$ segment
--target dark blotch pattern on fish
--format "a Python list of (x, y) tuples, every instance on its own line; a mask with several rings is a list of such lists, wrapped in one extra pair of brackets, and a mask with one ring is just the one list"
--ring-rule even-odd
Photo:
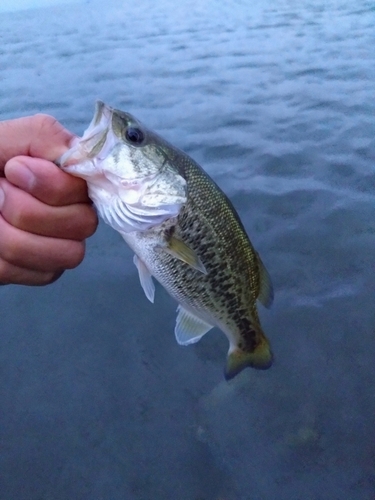
[[(246, 234), (242, 224), (230, 202), (218, 187), (196, 163), (184, 157), (178, 156), (169, 158), (170, 162), (178, 166), (178, 172), (186, 179), (188, 187), (188, 200), (175, 222), (170, 226), (168, 220), (161, 229), (168, 235), (172, 234), (183, 241), (199, 256), (207, 271), (205, 275), (168, 255), (163, 255), (160, 270), (160, 277), (163, 284), (180, 303), (188, 303), (193, 309), (208, 310), (223, 324), (236, 332), (238, 340), (237, 346), (244, 351), (253, 352), (260, 340), (260, 330), (258, 314), (256, 308), (256, 299), (259, 292), (259, 272), (256, 254)], [(173, 274), (169, 271), (173, 267)]]

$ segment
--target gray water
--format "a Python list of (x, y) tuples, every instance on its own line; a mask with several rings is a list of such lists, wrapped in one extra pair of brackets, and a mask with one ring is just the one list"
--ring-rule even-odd
[(277, 361), (268, 372), (246, 370), (228, 384), (221, 375), (228, 345), (224, 335), (215, 329), (194, 346), (178, 347), (173, 336), (176, 305), (159, 286), (154, 306), (145, 299), (130, 252), (118, 234), (102, 224), (87, 245), (87, 256), (80, 268), (65, 273), (57, 283), (44, 288), (0, 287), (1, 312), (0, 359), (0, 500), (212, 500), (375, 499), (375, 361), (374, 254), (375, 230), (375, 10), (373, 1), (305, 0), (203, 1), (142, 1), (89, 3), (0, 14), (0, 119), (42, 112), (50, 113), (79, 135), (90, 122), (97, 97), (134, 115), (195, 158), (230, 196), (272, 277), (276, 295), (272, 310), (260, 312)]

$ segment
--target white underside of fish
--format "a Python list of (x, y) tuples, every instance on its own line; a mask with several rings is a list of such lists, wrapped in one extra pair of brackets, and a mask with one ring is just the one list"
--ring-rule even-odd
[[(202, 318), (198, 316), (196, 311), (193, 311), (189, 305), (180, 303), (177, 309), (177, 315), (175, 329), (175, 333), (176, 341), (181, 345), (189, 345), (197, 342), (210, 330), (215, 326), (209, 322), (209, 318)], [(135, 253), (133, 260), (138, 272), (140, 283), (147, 298), (150, 302), (154, 303), (155, 291), (155, 287), (152, 274), (140, 256)], [(122, 233), (123, 238), (131, 248), (139, 250), (137, 243), (137, 237), (135, 233)]]

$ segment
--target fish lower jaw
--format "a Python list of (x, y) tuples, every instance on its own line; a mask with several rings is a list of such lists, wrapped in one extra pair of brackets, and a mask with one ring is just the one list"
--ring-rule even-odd
[(91, 160), (79, 161), (74, 155), (64, 161), (63, 156), (60, 164), (63, 171), (77, 177), (79, 177), (87, 181), (92, 180), (96, 177), (100, 178), (104, 175), (98, 171), (98, 167), (95, 160)]

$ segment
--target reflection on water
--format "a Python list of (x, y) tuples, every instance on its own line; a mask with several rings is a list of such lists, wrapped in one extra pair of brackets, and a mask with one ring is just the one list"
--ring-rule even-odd
[(96, 97), (130, 112), (198, 160), (230, 196), (272, 276), (276, 293), (274, 307), (261, 318), (276, 355), (275, 367), (264, 373), (248, 370), (228, 384), (221, 377), (228, 342), (217, 330), (189, 349), (176, 346), (173, 333), (176, 305), (159, 286), (154, 307), (144, 298), (130, 252), (116, 233), (103, 226), (88, 243), (88, 256), (79, 269), (66, 273), (58, 283), (46, 288), (2, 287), (0, 424), (2, 472), (0, 499), (150, 499), (213, 500), (357, 498), (366, 499), (374, 497), (374, 324), (374, 245), (375, 133), (373, 87), (375, 68), (373, 3), (363, 0), (356, 2), (260, 2), (180, 2), (138, 2), (74, 5), (0, 15), (2, 29), (0, 105), (0, 119), (39, 112), (51, 113), (78, 134), (90, 123)]

